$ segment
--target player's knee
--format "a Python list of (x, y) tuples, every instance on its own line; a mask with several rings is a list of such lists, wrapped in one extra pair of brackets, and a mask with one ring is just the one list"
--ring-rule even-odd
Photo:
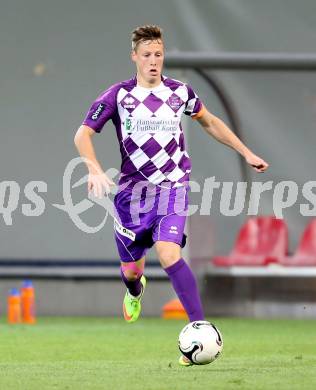
[(160, 262), (164, 268), (172, 265), (179, 260), (179, 255), (177, 251), (169, 250), (171, 249), (163, 248), (165, 249), (161, 249), (158, 251), (158, 255)]
[(142, 276), (144, 268), (144, 264), (141, 262), (140, 262), (137, 264), (133, 262), (130, 263), (121, 265), (122, 273), (123, 271), (124, 275), (128, 280), (133, 281), (138, 279)]
[(125, 269), (123, 272), (125, 277), (130, 281), (134, 281), (138, 279), (141, 275), (138, 274), (140, 273), (130, 269)]

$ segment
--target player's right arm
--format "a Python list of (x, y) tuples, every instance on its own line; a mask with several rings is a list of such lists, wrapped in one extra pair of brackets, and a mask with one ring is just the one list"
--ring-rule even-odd
[(98, 96), (96, 100), (92, 104), (82, 124), (77, 131), (74, 141), (79, 153), (85, 160), (89, 172), (88, 179), (88, 191), (92, 191), (96, 197), (102, 198), (104, 191), (110, 192), (110, 187), (114, 185), (113, 181), (105, 174), (100, 164), (97, 160), (92, 140), (95, 134), (100, 133), (107, 121), (117, 114), (116, 97), (119, 84), (112, 86)]
[(110, 192), (110, 187), (114, 185), (114, 183), (104, 172), (101, 166), (96, 157), (96, 156), (92, 140), (93, 135), (94, 136), (95, 132), (92, 128), (86, 125), (81, 125), (76, 133), (74, 140), (76, 146), (80, 156), (84, 158), (89, 172), (88, 177), (88, 192), (92, 191), (96, 197), (102, 198), (104, 194), (104, 189), (106, 192)]

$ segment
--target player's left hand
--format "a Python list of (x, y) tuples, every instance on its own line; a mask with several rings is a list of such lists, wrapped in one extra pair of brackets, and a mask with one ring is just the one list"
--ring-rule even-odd
[(261, 158), (252, 153), (249, 155), (244, 157), (249, 165), (253, 167), (254, 170), (260, 173), (266, 171), (269, 166), (269, 164)]

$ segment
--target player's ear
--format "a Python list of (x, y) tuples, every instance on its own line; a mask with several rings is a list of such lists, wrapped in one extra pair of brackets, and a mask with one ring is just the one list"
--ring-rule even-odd
[(135, 50), (132, 50), (130, 56), (132, 61), (135, 62), (136, 62), (136, 54)]

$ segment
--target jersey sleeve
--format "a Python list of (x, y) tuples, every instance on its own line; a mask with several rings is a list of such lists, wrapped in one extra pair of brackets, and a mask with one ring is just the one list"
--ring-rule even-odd
[(187, 85), (186, 84), (188, 95), (188, 99), (185, 106), (184, 114), (190, 116), (194, 119), (196, 119), (200, 117), (203, 113), (204, 109), (202, 102), (198, 96), (194, 91), (191, 86)]
[(116, 97), (117, 95), (117, 89), (114, 85), (98, 96), (98, 97), (93, 103), (90, 108), (82, 124), (88, 126), (98, 133), (100, 133), (102, 129), (108, 120), (112, 119), (117, 111)]

